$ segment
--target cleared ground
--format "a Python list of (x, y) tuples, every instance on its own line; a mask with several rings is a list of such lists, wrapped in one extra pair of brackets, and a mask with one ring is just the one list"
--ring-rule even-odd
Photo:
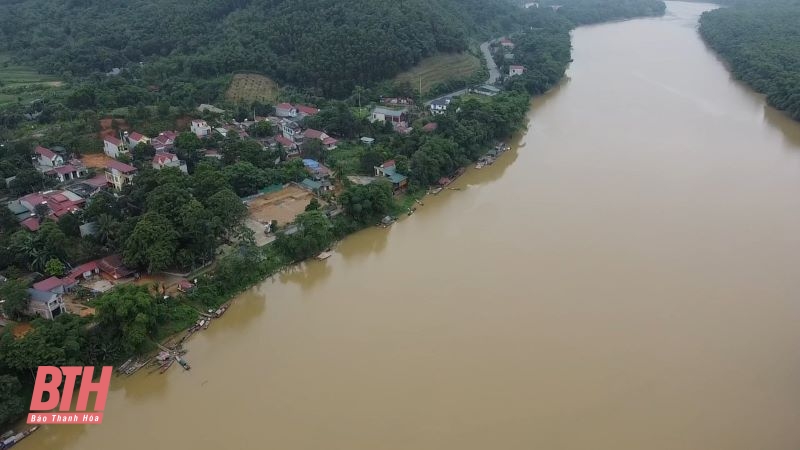
[(312, 193), (294, 185), (290, 185), (285, 188), (273, 193), (264, 194), (248, 201), (249, 217), (258, 222), (265, 224), (269, 223), (273, 220), (277, 220), (279, 226), (283, 226), (293, 221), (296, 216), (303, 212), (313, 197)]
[(265, 102), (275, 102), (279, 89), (277, 83), (265, 76), (257, 74), (237, 74), (233, 76), (231, 84), (226, 92), (226, 98), (231, 101), (249, 103), (254, 101)]
[(99, 168), (105, 168), (108, 161), (114, 160), (112, 158), (103, 153), (93, 153), (91, 154), (84, 154), (81, 156), (81, 160), (86, 167)]
[(421, 77), (423, 94), (425, 93), (432, 87), (439, 83), (455, 79), (460, 79), (467, 78), (480, 69), (481, 65), (480, 60), (476, 57), (468, 53), (442, 53), (424, 59), (418, 64), (411, 69), (398, 75), (394, 81), (398, 83), (407, 82), (415, 89), (419, 89), (420, 77)]
[(45, 91), (60, 87), (63, 83), (53, 76), (40, 74), (31, 68), (12, 64), (8, 55), (0, 53), (0, 106), (9, 103), (17, 102), (19, 98), (23, 102), (29, 102), (41, 96)]

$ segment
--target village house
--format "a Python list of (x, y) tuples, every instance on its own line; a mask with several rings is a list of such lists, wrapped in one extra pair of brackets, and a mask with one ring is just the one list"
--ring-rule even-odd
[(56, 167), (64, 165), (64, 160), (62, 156), (58, 154), (47, 148), (41, 146), (37, 146), (34, 151), (37, 156), (37, 165), (45, 167)]
[(76, 179), (84, 176), (88, 173), (86, 168), (81, 165), (83, 164), (75, 164), (72, 163), (56, 167), (45, 172), (45, 174), (59, 180), (59, 182), (63, 182)]
[(300, 139), (302, 133), (302, 129), (299, 124), (292, 120), (288, 119), (283, 119), (280, 123), (280, 127), (283, 137), (295, 142)]
[(306, 170), (311, 176), (312, 179), (321, 183), (321, 190), (331, 190), (332, 186), (330, 179), (332, 172), (329, 168), (315, 160), (311, 159), (303, 159), (303, 163)]
[(64, 190), (54, 190), (37, 193), (32, 193), (19, 198), (19, 204), (28, 210), (31, 214), (35, 214), (43, 218), (49, 218), (57, 221), (65, 215), (79, 211), (85, 203), (85, 199), (74, 193)]
[(296, 105), (295, 108), (297, 109), (298, 115), (303, 116), (313, 116), (319, 113), (320, 110), (317, 108), (305, 105)]
[(106, 179), (115, 189), (120, 190), (126, 185), (131, 183), (136, 174), (137, 169), (134, 167), (116, 160), (107, 161), (105, 172)]
[(156, 151), (169, 151), (173, 149), (175, 141), (177, 137), (177, 133), (174, 131), (164, 131), (157, 136), (151, 139), (150, 143)]
[(134, 149), (137, 145), (142, 144), (150, 144), (150, 138), (141, 134), (137, 132), (133, 132), (125, 135), (126, 139), (128, 143), (128, 149)]
[(281, 103), (275, 106), (275, 112), (278, 117), (296, 117), (298, 114), (298, 110), (294, 106), (289, 103)]
[(108, 256), (97, 261), (97, 266), (100, 270), (114, 279), (124, 278), (133, 274), (135, 272), (125, 266), (120, 255), (117, 254)]
[(320, 140), (326, 150), (331, 150), (335, 149), (338, 142), (337, 140), (331, 137), (324, 132), (312, 129), (308, 129), (303, 133), (304, 139), (313, 139)]
[(510, 77), (523, 74), (525, 69), (524, 66), (518, 65), (510, 65), (509, 68), (509, 77)]
[(409, 106), (414, 104), (413, 99), (408, 97), (381, 97), (379, 101), (383, 104), (393, 106)]
[(152, 165), (153, 169), (160, 170), (166, 167), (176, 167), (184, 173), (188, 173), (187, 166), (185, 162), (178, 159), (177, 155), (172, 153), (162, 152), (158, 152), (154, 157), (152, 161)]
[(430, 104), (430, 110), (432, 114), (443, 114), (447, 109), (452, 99), (451, 97), (445, 97), (434, 100)]
[(396, 192), (405, 189), (407, 185), (407, 177), (396, 172), (396, 162), (393, 160), (389, 160), (378, 166), (374, 167), (376, 177), (382, 177), (388, 179), (392, 184), (393, 190)]
[(376, 107), (371, 111), (370, 122), (388, 122), (394, 124), (401, 124), (405, 126), (407, 124), (408, 116), (408, 110), (405, 108), (397, 109), (393, 109), (382, 107)]
[(205, 120), (197, 119), (192, 120), (190, 128), (193, 133), (199, 138), (203, 138), (211, 134), (212, 129)]
[(293, 158), (299, 156), (300, 154), (299, 146), (293, 141), (289, 139), (282, 135), (275, 136), (275, 141), (283, 148), (286, 154), (287, 158)]
[(76, 283), (82, 280), (87, 280), (99, 273), (98, 261), (91, 261), (73, 268), (65, 278), (75, 283)]
[(513, 50), (515, 45), (514, 44), (511, 40), (505, 37), (502, 37), (499, 42), (502, 47), (506, 49)]
[(56, 293), (29, 288), (27, 291), (30, 297), (27, 313), (33, 316), (37, 316), (48, 320), (52, 320), (61, 314), (67, 311), (61, 295)]
[(104, 143), (104, 150), (105, 154), (111, 157), (116, 158), (123, 154), (127, 154), (127, 149), (124, 144), (121, 140), (114, 136), (106, 136), (103, 141)]
[(33, 289), (41, 291), (54, 293), (57, 294), (63, 294), (69, 291), (77, 285), (77, 281), (67, 278), (63, 279), (56, 277), (50, 277), (46, 279), (33, 284)]
[(482, 95), (489, 96), (494, 96), (500, 93), (502, 91), (498, 87), (487, 84), (482, 84), (484, 85), (477, 86), (470, 89), (470, 92)]

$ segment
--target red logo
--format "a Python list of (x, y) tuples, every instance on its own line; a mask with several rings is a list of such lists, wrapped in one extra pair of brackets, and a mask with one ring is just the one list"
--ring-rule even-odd
[[(27, 421), (28, 424), (62, 424), (66, 423), (81, 424), (101, 424), (113, 368), (109, 366), (103, 366), (99, 381), (93, 382), (94, 367), (67, 366), (63, 367), (49, 366), (39, 366), (36, 376), (30, 410)], [(76, 380), (80, 375), (81, 381), (75, 411), (70, 411)], [(90, 392), (96, 392), (94, 408), (91, 412), (86, 412)], [(63, 391), (59, 391), (63, 380)], [(47, 400), (43, 399), (46, 392), (48, 395)], [(58, 406), (58, 412), (52, 412)]]

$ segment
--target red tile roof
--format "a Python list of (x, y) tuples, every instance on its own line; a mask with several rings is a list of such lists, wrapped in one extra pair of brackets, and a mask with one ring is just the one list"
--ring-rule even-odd
[(89, 184), (89, 185), (97, 188), (106, 186), (108, 184), (108, 180), (106, 179), (105, 175), (101, 174), (100, 175), (96, 175), (95, 177), (85, 180), (84, 179), (84, 183)]
[(63, 281), (59, 278), (55, 277), (51, 277), (33, 284), (33, 288), (38, 290), (45, 291), (50, 291), (58, 287), (63, 286)]
[(122, 144), (122, 142), (117, 138), (113, 136), (106, 136), (105, 138), (104, 136), (104, 141), (112, 144), (113, 145), (118, 146)]
[(311, 139), (321, 139), (321, 138), (324, 133), (320, 131), (313, 129), (308, 128), (304, 133), (304, 137)]
[(326, 138), (322, 141), (324, 145), (331, 146), (329, 145), (334, 145), (339, 141), (335, 139), (336, 138), (334, 138), (330, 137)]
[(76, 171), (80, 169), (70, 164), (66, 165), (57, 167), (48, 171), (47, 174), (51, 174), (55, 173), (62, 174), (62, 175), (71, 173)]
[(135, 172), (137, 169), (134, 167), (119, 161), (115, 160), (111, 160), (106, 163), (107, 168), (111, 169), (115, 169), (123, 173), (128, 173)]
[(302, 105), (296, 105), (296, 109), (301, 113), (308, 115), (315, 115), (319, 113), (319, 109), (310, 106)]
[(394, 167), (396, 164), (395, 160), (388, 160), (383, 163), (380, 167), (386, 169), (384, 168)]
[(26, 219), (21, 222), (21, 225), (28, 229), (30, 231), (37, 231), (40, 227), (39, 219), (36, 217), (31, 217), (27, 219)]
[(276, 104), (276, 109), (289, 110), (293, 109), (294, 107), (289, 103), (282, 103), (277, 105)]
[(510, 69), (518, 70), (520, 69), (524, 70), (524, 66), (518, 65), (512, 65), (511, 64)]
[(427, 124), (422, 128), (422, 130), (428, 132), (434, 131), (438, 128), (438, 124), (435, 122), (431, 122)]
[(278, 135), (275, 139), (279, 144), (285, 147), (290, 148), (294, 147), (295, 143), (282, 135)]
[(138, 142), (145, 138), (145, 136), (137, 132), (131, 132), (129, 136), (129, 140)]
[(74, 281), (81, 277), (84, 273), (89, 272), (93, 272), (98, 270), (97, 260), (88, 262), (74, 268), (70, 271), (66, 278)]
[(51, 159), (57, 156), (53, 151), (47, 148), (41, 146), (37, 146), (34, 151), (36, 153), (46, 158)]
[(115, 278), (115, 279), (127, 276), (133, 273), (134, 271), (124, 266), (121, 256), (117, 254), (118, 255), (111, 255), (96, 262), (99, 269)]
[(154, 157), (152, 161), (153, 163), (158, 164), (164, 164), (166, 163), (177, 159), (177, 155), (170, 153), (164, 152), (162, 153), (157, 153)]

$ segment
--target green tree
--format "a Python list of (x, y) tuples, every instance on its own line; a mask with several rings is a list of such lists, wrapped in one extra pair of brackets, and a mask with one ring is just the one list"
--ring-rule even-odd
[(312, 198), (308, 205), (306, 206), (305, 211), (312, 211), (319, 210), (320, 208), (320, 204), (316, 197)]
[(253, 125), (249, 130), (249, 134), (255, 137), (267, 137), (275, 135), (275, 130), (272, 124), (268, 121), (261, 121)]
[(0, 285), (0, 296), (2, 311), (11, 318), (16, 319), (20, 318), (27, 311), (29, 300), (26, 284), (19, 280), (8, 280)]
[(22, 416), (27, 411), (27, 400), (23, 394), (22, 386), (19, 380), (16, 376), (4, 374), (6, 375), (0, 375), (0, 403), (0, 425), (6, 425)]
[(128, 284), (117, 287), (96, 300), (97, 320), (121, 345), (126, 353), (131, 353), (142, 348), (149, 339), (150, 335), (155, 333), (161, 309), (157, 301), (150, 295), (145, 287)]
[(38, 171), (32, 168), (20, 170), (10, 184), (10, 189), (13, 194), (19, 196), (33, 192), (46, 189), (48, 187), (53, 185), (53, 182)]
[(354, 185), (350, 187), (341, 195), (339, 199), (346, 213), (354, 220), (363, 224), (373, 221), (387, 214), (390, 210), (393, 204), (392, 188), (390, 184), (382, 180), (366, 185)]
[(175, 255), (178, 249), (178, 236), (169, 219), (155, 212), (148, 212), (137, 222), (131, 234), (126, 241), (123, 254), (124, 261), (131, 266), (144, 267), (150, 272), (162, 270), (170, 266), (174, 261)]
[(50, 258), (52, 259), (48, 260), (45, 266), (45, 273), (50, 276), (59, 277), (63, 276), (66, 270), (65, 265), (59, 259), (55, 258)]

